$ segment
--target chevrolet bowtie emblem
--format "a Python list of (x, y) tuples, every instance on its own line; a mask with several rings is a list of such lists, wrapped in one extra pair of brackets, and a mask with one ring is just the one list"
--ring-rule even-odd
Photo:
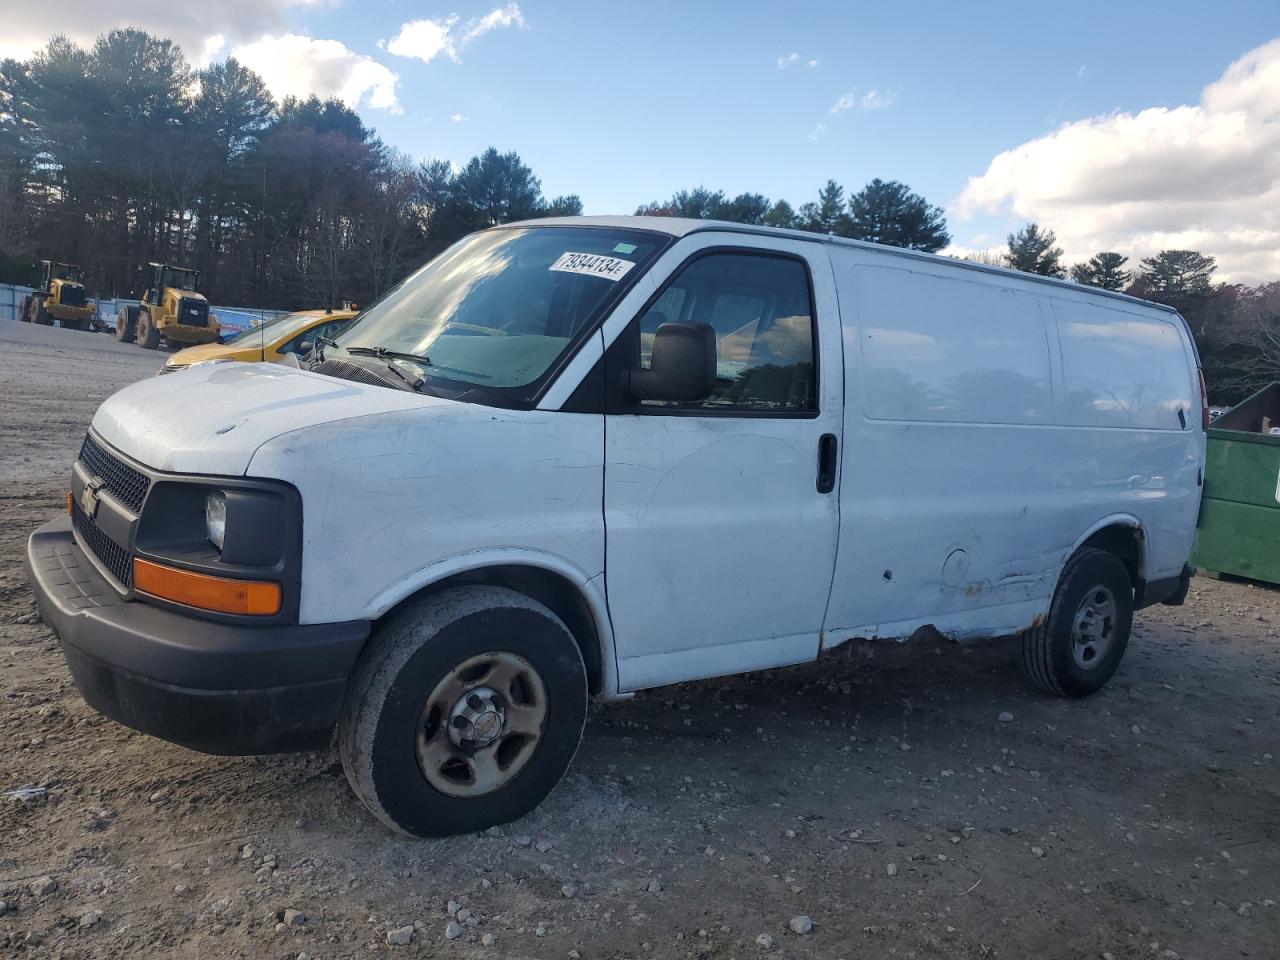
[(94, 518), (100, 501), (99, 492), (104, 482), (101, 478), (93, 477), (86, 482), (81, 492), (79, 499), (81, 509), (89, 519)]

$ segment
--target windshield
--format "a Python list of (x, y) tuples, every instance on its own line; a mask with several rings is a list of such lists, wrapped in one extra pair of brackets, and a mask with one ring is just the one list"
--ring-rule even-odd
[(225, 341), (226, 344), (239, 344), (251, 341), (256, 344), (261, 337), (264, 343), (273, 343), (279, 339), (288, 337), (299, 331), (309, 323), (317, 319), (314, 313), (303, 312), (273, 317), (258, 325), (247, 329)]
[(189, 271), (179, 268), (167, 267), (162, 270), (161, 286), (195, 292), (199, 275), (197, 271)]
[(644, 270), (668, 240), (664, 235), (600, 227), (534, 227), (489, 230), (464, 239), (416, 272), (367, 311), (338, 341), (343, 349), (376, 348), (413, 357), (416, 371), (432, 385), (452, 386), (484, 402), (521, 404), (532, 400), (544, 380), (598, 318)]

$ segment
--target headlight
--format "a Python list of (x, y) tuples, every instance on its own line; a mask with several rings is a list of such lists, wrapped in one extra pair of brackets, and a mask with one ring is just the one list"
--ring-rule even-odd
[(206, 493), (205, 502), (206, 534), (208, 539), (220, 552), (223, 548), (226, 523), (226, 499), (224, 493), (220, 491)]

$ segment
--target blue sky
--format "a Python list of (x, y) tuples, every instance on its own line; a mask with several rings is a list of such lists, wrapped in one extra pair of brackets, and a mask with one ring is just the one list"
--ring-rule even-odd
[[(1232, 4), (1205, 24), (1204, 5), (1176, 4), (1157, 16), (1135, 4), (1077, 4), (1073, 17), (1048, 23), (1027, 21), (1027, 3), (967, 4), (937, 2), (913, 5), (910, 21), (894, 3), (785, 4), (751, 3), (526, 3), (519, 5), (528, 27), (492, 31), (460, 52), (460, 64), (441, 56), (428, 63), (382, 57), (399, 75), (403, 116), (363, 110), (387, 140), (410, 153), (463, 160), (491, 144), (518, 150), (540, 175), (548, 193), (578, 192), (590, 213), (631, 212), (637, 204), (698, 183), (803, 201), (829, 177), (858, 186), (874, 176), (904, 180), (939, 204), (950, 199), (1000, 151), (1080, 116), (1189, 102), (1237, 56), (1280, 32), (1280, 3)], [(314, 36), (341, 36), (352, 49), (378, 56), (377, 40), (393, 38), (405, 17), (481, 16), (495, 5), (367, 4), (300, 11), (299, 22)], [(892, 95), (888, 108), (829, 115), (830, 108), (850, 90)], [(776, 60), (795, 52), (801, 61), (781, 71)], [(815, 141), (808, 137), (819, 122), (827, 122), (826, 134)]]
[[(578, 193), (588, 213), (631, 213), (637, 205), (697, 185), (805, 202), (830, 177), (855, 190), (873, 176), (902, 180), (940, 206), (962, 199), (951, 220), (956, 243), (966, 249), (1001, 245), (1006, 230), (1032, 216), (1060, 216), (1069, 255), (1088, 253), (1089, 244), (1129, 245), (1137, 255), (1160, 243), (1201, 241), (1231, 248), (1250, 230), (1257, 248), (1238, 258), (1238, 276), (1280, 274), (1280, 253), (1268, 260), (1262, 247), (1280, 250), (1280, 216), (1236, 224), (1248, 209), (1280, 196), (1280, 169), (1268, 166), (1280, 131), (1280, 44), (1280, 2), (1079, 3), (1043, 9), (1028, 3), (608, 3), (483, 0), (373, 3), (353, 0), (225, 0), (214, 7), (159, 13), (149, 0), (117, 0), (106, 13), (86, 0), (51, 0), (68, 15), (52, 19), (90, 31), (125, 22), (177, 37), (196, 60), (236, 53), (262, 71), (274, 88), (344, 94), (387, 142), (417, 159), (436, 156), (460, 163), (489, 146), (516, 150), (541, 178), (546, 194)], [(1171, 222), (1156, 223), (1149, 210), (1135, 210), (1136, 228), (1125, 233), (1084, 186), (1073, 192), (1057, 185), (1133, 178), (1137, 162), (1174, 183), (1177, 171), (1213, 164), (1198, 155), (1169, 158), (1159, 145), (1172, 140), (1191, 152), (1226, 115), (1184, 116), (1231, 64), (1255, 51), (1245, 97), (1217, 99), (1244, 116), (1237, 141), (1223, 147), (1232, 170), (1252, 159), (1268, 169), (1259, 193), (1209, 211), (1187, 194), (1153, 198), (1157, 206), (1181, 211)], [(48, 33), (47, 3), (38, 19), (16, 10), (9, 26), (20, 41)], [(1100, 155), (1072, 165), (1099, 138), (1129, 166)], [(1160, 132), (1143, 135), (1121, 121), (1131, 117), (1159, 120)], [(997, 156), (1029, 145), (1032, 153), (993, 169)], [(1091, 221), (1077, 217), (1081, 203), (1100, 207)], [(984, 178), (979, 189), (961, 197), (971, 178)], [(419, 32), (394, 40), (415, 21)], [(1066, 124), (1072, 137), (1053, 139)]]

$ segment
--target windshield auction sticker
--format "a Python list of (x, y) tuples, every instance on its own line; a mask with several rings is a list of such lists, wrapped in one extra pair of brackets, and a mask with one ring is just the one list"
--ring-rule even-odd
[(565, 272), (601, 277), (613, 281), (621, 279), (635, 264), (630, 261), (609, 256), (572, 252), (565, 252), (548, 268), (552, 271)]

